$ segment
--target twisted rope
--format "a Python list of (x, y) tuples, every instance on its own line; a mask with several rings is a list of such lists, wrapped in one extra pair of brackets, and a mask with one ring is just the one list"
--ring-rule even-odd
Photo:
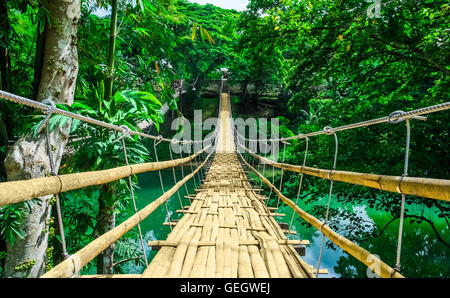
[(329, 211), (331, 202), (333, 186), (333, 181), (331, 177), (331, 175), (332, 171), (336, 169), (336, 165), (338, 150), (338, 139), (336, 134), (332, 127), (326, 126), (323, 131), (326, 131), (327, 135), (333, 135), (335, 139), (335, 149), (332, 169), (328, 174), (328, 178), (330, 181), (329, 193), (326, 212), (325, 217), (325, 219), (320, 229), (322, 233), (322, 238), (320, 251), (317, 268), (316, 275), (318, 278), (323, 252), (325, 239), (325, 235), (322, 231), (323, 226), (328, 224)]
[[(46, 133), (45, 137), (46, 139), (46, 143), (47, 153), (49, 160), (50, 171), (52, 176), (58, 176), (56, 167), (55, 166), (53, 158), (52, 150), (50, 142), (50, 130), (49, 121), (56, 107), (53, 101), (49, 99), (44, 99), (43, 103), (49, 106), (46, 112), (46, 116), (41, 124), (38, 129), (38, 132), (40, 132), (45, 124), (46, 129)], [(61, 240), (62, 255), (63, 259), (67, 259), (69, 256), (66, 245), (65, 238), (64, 228), (61, 209), (60, 200), (59, 194), (54, 194), (55, 198), (56, 211), (57, 215), (58, 227)]]
[[(364, 121), (333, 128), (333, 132), (337, 132), (352, 129), (370, 126), (382, 123), (396, 122), (400, 122), (406, 119), (410, 118), (422, 120), (427, 119), (419, 116), (422, 115), (433, 113), (450, 109), (450, 102), (443, 103), (406, 112), (400, 111), (403, 113), (392, 113), (388, 116), (383, 117)], [(321, 135), (329, 133), (325, 130), (321, 130), (317, 131), (304, 134), (299, 134), (291, 137), (271, 139), (267, 139), (267, 141), (286, 141)]]
[(399, 118), (402, 120), (390, 120), (395, 116), (399, 117), (406, 113), (402, 111), (395, 111), (388, 117), (389, 119), (388, 123), (392, 124), (396, 124), (404, 120), (405, 120), (406, 124), (406, 135), (405, 152), (404, 165), (404, 169), (403, 173), (399, 182), (399, 189), (401, 193), (401, 199), (400, 216), (398, 238), (396, 256), (396, 264), (394, 267), (394, 271), (400, 272), (401, 268), (401, 263), (400, 263), (402, 243), (403, 227), (405, 208), (405, 202), (406, 196), (401, 189), (401, 183), (408, 174), (409, 152), (410, 147), (410, 143), (411, 131), (409, 118)]
[[(148, 262), (142, 233), (140, 223), (138, 223), (137, 225), (143, 255), (146, 266), (148, 266)], [(122, 147), (123, 149), (125, 162), (128, 167), (129, 163), (127, 153), (127, 149), (124, 136), (125, 137), (129, 132), (129, 130), (125, 129), (124, 128), (124, 132), (120, 138), (122, 142)], [(129, 186), (135, 214), (138, 212), (136, 203), (135, 198), (131, 176), (132, 175), (128, 176), (128, 182)], [(127, 128), (129, 127), (124, 126)]]

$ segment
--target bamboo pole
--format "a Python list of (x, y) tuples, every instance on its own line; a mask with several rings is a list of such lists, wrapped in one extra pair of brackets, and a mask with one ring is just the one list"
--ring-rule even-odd
[(149, 162), (145, 163), (119, 167), (112, 169), (54, 176), (14, 181), (0, 183), (0, 207), (7, 205), (21, 202), (38, 197), (64, 192), (89, 186), (105, 184), (117, 180), (133, 175), (149, 171), (154, 171), (177, 166), (185, 163), (195, 158), (204, 151), (210, 147), (210, 145), (200, 151), (188, 157), (168, 161), (158, 162)]
[(255, 154), (243, 146), (239, 145), (255, 157), (278, 168), (295, 172), (301, 173), (326, 179), (337, 181), (369, 187), (391, 192), (399, 193), (446, 201), (450, 201), (450, 180), (444, 179), (410, 177), (392, 176), (364, 173), (344, 171), (328, 170), (293, 165), (282, 163), (277, 163), (268, 159)]
[(196, 174), (206, 163), (211, 155), (211, 152), (202, 164), (190, 174), (176, 184), (169, 190), (157, 199), (132, 216), (123, 223), (97, 238), (73, 255), (42, 276), (44, 278), (70, 277), (78, 273), (80, 269), (90, 262), (94, 258), (143, 220), (149, 215), (158, 207), (170, 198), (179, 188)]

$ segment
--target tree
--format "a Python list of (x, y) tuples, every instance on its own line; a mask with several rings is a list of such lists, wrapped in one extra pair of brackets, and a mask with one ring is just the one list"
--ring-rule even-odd
[[(291, 118), (295, 119), (297, 133), (311, 132), (327, 125), (334, 127), (388, 115), (395, 110), (410, 110), (444, 102), (448, 100), (450, 82), (448, 57), (450, 50), (448, 33), (450, 6), (443, 1), (400, 1), (383, 3), (379, 18), (367, 13), (370, 3), (356, 0), (348, 1), (317, 0), (307, 1), (285, 0), (277, 1), (253, 0), (250, 6), (252, 15), (267, 14), (267, 18), (273, 20), (273, 43), (281, 47), (285, 58), (283, 76), (286, 88), (292, 93), (288, 103)], [(338, 168), (343, 170), (391, 175), (401, 175), (403, 169), (405, 129), (403, 125), (391, 126), (374, 126), (366, 129), (365, 134), (357, 129), (339, 133), (339, 143), (353, 150), (340, 150), (338, 158)], [(440, 165), (449, 163), (448, 147), (445, 140), (448, 136), (448, 126), (441, 113), (428, 117), (435, 120), (424, 123), (412, 121), (411, 155), (409, 161), (409, 175), (419, 177), (445, 178), (449, 177), (449, 169)], [(399, 218), (400, 200), (395, 195), (339, 183), (335, 188), (339, 202), (349, 204), (361, 203), (390, 213), (394, 222)], [(447, 202), (407, 197), (406, 217), (429, 224), (433, 227), (432, 216), (443, 218), (449, 227), (450, 210)], [(319, 137), (312, 140), (318, 149), (308, 159), (308, 163), (321, 168), (330, 168), (330, 161), (334, 146), (334, 139), (325, 137)], [(315, 122), (298, 116), (300, 110), (320, 112), (320, 116)], [(449, 243), (439, 230), (433, 228), (436, 236), (448, 247)], [(299, 163), (298, 157), (288, 157), (289, 162)]]
[[(73, 102), (78, 71), (77, 38), (77, 25), (80, 14), (80, 0), (76, 0), (69, 2), (62, 0), (54, 0), (44, 4), (49, 13), (51, 23), (45, 30), (45, 48), (43, 60), (43, 70), (39, 85), (37, 100), (50, 99), (54, 102), (69, 105)], [(50, 200), (52, 196), (46, 196), (32, 200), (31, 207), (23, 222), (21, 227), (25, 232), (25, 239), (18, 239), (14, 245), (7, 243), (7, 257), (5, 267), (5, 276), (21, 277), (25, 274), (31, 277), (37, 277), (45, 272), (47, 242), (48, 234), (47, 227), (51, 212)], [(45, 133), (40, 133), (35, 139), (31, 133), (21, 137), (8, 152), (5, 162), (8, 180), (15, 180), (35, 178), (47, 175), (50, 171), (48, 156), (46, 150), (46, 142)], [(64, 125), (55, 128), (50, 134), (50, 143), (55, 150), (52, 152), (56, 169), (59, 167), (64, 148), (67, 142), (70, 125), (70, 121)], [(28, 267), (26, 273), (16, 270), (18, 264), (35, 264)]]

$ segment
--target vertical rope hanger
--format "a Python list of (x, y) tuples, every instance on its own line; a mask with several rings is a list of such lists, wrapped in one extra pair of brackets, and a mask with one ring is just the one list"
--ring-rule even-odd
[[(254, 166), (255, 160), (255, 158), (250, 152), (255, 153), (256, 153), (251, 150), (252, 145), (251, 140), (249, 140), (249, 164), (253, 166)], [(254, 187), (252, 185), (253, 180), (251, 179), (250, 178), (250, 168), (249, 171), (249, 175), (248, 173), (249, 178), (249, 182), (250, 186)]]
[[(282, 167), (281, 171), (280, 184), (279, 189), (282, 194), (282, 188), (284, 172), (284, 170)], [(286, 144), (290, 144), (285, 141), (282, 141), (283, 145), (283, 156), (282, 163), (286, 162), (285, 161), (285, 158)], [(278, 211), (280, 202), (280, 198), (281, 197), (277, 196), (278, 197), (277, 202), (277, 213)]]
[[(125, 141), (125, 137), (129, 135), (130, 130), (127, 126), (123, 125), (121, 126), (124, 130), (121, 137), (120, 138), (122, 141), (122, 147), (123, 149), (125, 162), (128, 167), (129, 163), (127, 153), (127, 149)], [(148, 266), (148, 259), (147, 261), (146, 251), (143, 239), (143, 237), (141, 227), (139, 222), (137, 225), (138, 229), (141, 246), (146, 266)], [(135, 214), (138, 212), (134, 194), (134, 189), (132, 183), (131, 175), (134, 173), (130, 173), (132, 174), (128, 177), (128, 182), (129, 186)]]
[[(327, 126), (323, 128), (327, 135), (333, 135), (335, 139), (335, 149), (334, 156), (333, 165), (332, 169), (328, 172), (328, 179), (330, 180), (330, 184), (329, 193), (326, 212), (325, 217), (325, 219), (320, 229), (321, 233), (324, 225), (327, 225), (328, 221), (330, 205), (331, 201), (333, 186), (333, 181), (331, 177), (332, 171), (336, 169), (336, 163), (338, 151), (338, 139), (336, 134), (330, 126)], [(322, 238), (320, 251), (317, 268), (316, 275), (316, 277), (318, 277), (323, 253), (325, 238), (325, 236), (322, 232)]]
[[(303, 175), (304, 177), (303, 170), (300, 174), (300, 178), (299, 185), (297, 193), (296, 200), (295, 204), (298, 205), (298, 202), (300, 195), (302, 187), (303, 179)], [(309, 142), (309, 138), (307, 137), (305, 137), (306, 145), (303, 162), (302, 166), (302, 170), (304, 169), (306, 162), (308, 152)], [(296, 214), (296, 212), (293, 212), (292, 215), (289, 227), (289, 231), (291, 231), (292, 226), (294, 217)]]
[[(274, 185), (274, 180), (275, 172), (273, 164), (272, 165), (272, 185)], [(270, 200), (272, 193), (272, 188), (270, 188), (270, 192), (268, 198)], [(273, 148), (273, 144), (274, 140), (271, 140), (271, 148)]]
[[(259, 172), (263, 172), (261, 171), (262, 165), (262, 161), (259, 159), (257, 159), (257, 171)], [(255, 154), (256, 153), (261, 152), (260, 144), (259, 140), (256, 140), (256, 146), (257, 146)], [(260, 183), (262, 183), (262, 181), (260, 178)], [(261, 189), (261, 185), (259, 188)]]
[[(396, 124), (402, 122), (404, 119), (406, 123), (406, 134), (405, 149), (404, 170), (400, 180), (398, 184), (399, 191), (401, 194), (401, 199), (400, 216), (398, 238), (396, 256), (396, 263), (391, 274), (391, 278), (395, 271), (400, 273), (401, 267), (400, 259), (401, 257), (402, 240), (403, 232), (403, 227), (405, 208), (405, 202), (406, 196), (401, 189), (401, 184), (404, 178), (408, 176), (408, 169), (409, 157), (410, 143), (411, 131), (409, 118), (405, 118), (398, 120), (392, 120), (391, 117), (401, 115), (406, 112), (399, 110), (399, 111), (395, 111), (390, 114), (387, 121), (390, 124)], [(428, 118), (421, 116), (414, 116), (410, 118), (421, 120), (425, 120)]]
[[(198, 180), (198, 182), (197, 187), (202, 184), (201, 183), (202, 179), (199, 173), (201, 171), (197, 171), (196, 173)], [(193, 154), (197, 153), (195, 151), (195, 146), (194, 148), (195, 144), (193, 142), (192, 145), (192, 150)], [(199, 156), (195, 156), (197, 157), (194, 157), (193, 162), (195, 162), (197, 167), (198, 160), (197, 162), (197, 160)], [(192, 171), (194, 171), (194, 169), (192, 167), (192, 162), (191, 165)], [(195, 175), (194, 176), (195, 178)]]
[[(158, 140), (154, 140), (154, 144), (153, 144), (156, 162), (159, 162), (157, 150), (156, 148), (159, 144), (161, 141), (162, 137), (161, 134), (158, 138), (160, 139)], [(173, 230), (170, 217), (170, 213), (169, 213), (167, 200), (165, 200), (164, 205), (165, 203), (166, 214), (168, 218), (168, 221), (171, 232)], [(161, 172), (161, 170), (158, 170), (159, 177), (162, 191), (163, 195), (165, 192)]]
[[(183, 213), (184, 215), (185, 211), (184, 208), (179, 191), (179, 189), (178, 188), (176, 192), (179, 199), (180, 206)], [(172, 150), (171, 148), (172, 141), (168, 143), (168, 149), (170, 154), (170, 158), (172, 162), (173, 160)], [(176, 168), (172, 167), (172, 171), (173, 175), (174, 183), (177, 184), (176, 173), (175, 174), (175, 169)]]
[[(193, 178), (194, 184), (194, 188), (196, 188), (198, 184), (196, 180), (196, 177), (194, 173)], [(194, 172), (193, 165), (192, 166), (193, 160), (192, 160), (188, 163), (190, 163), (191, 173)], [(193, 148), (193, 144), (192, 143), (192, 148)], [(193, 152), (193, 151), (192, 149), (192, 154)]]
[[(184, 165), (185, 164), (181, 164), (181, 170), (183, 179), (185, 178)], [(184, 183), (184, 187), (186, 192), (186, 195), (189, 195), (189, 192), (187, 187), (187, 183)], [(180, 147), (180, 157), (183, 158), (183, 153), (182, 155), (183, 148)]]
[[(50, 140), (50, 131), (49, 120), (52, 115), (54, 110), (55, 110), (56, 106), (52, 100), (48, 99), (43, 99), (42, 103), (49, 105), (44, 120), (38, 128), (38, 134), (42, 129), (45, 124), (46, 130), (46, 135), (47, 155), (48, 155), (51, 174), (53, 176), (57, 176), (57, 169), (55, 168)], [(58, 227), (61, 239), (62, 256), (66, 260), (69, 256), (67, 250), (65, 239), (64, 229), (61, 210), (59, 193), (54, 194), (55, 198), (56, 210), (57, 215)]]
[[(198, 171), (202, 179), (200, 180), (203, 182), (205, 180), (204, 169), (203, 167), (198, 170), (200, 171)], [(203, 153), (205, 152), (203, 152), (198, 155), (198, 160), (199, 164), (201, 164), (203, 160)], [(201, 149), (202, 148), (198, 149), (201, 150)]]
[[(265, 170), (266, 164), (263, 160), (262, 162), (263, 164), (263, 169), (262, 174), (265, 178)], [(263, 184), (261, 183), (263, 183), (261, 179), (260, 181), (260, 185), (259, 188), (261, 189)], [(265, 146), (266, 146), (268, 145), (266, 141), (263, 142), (265, 142)], [(261, 142), (263, 141), (262, 139)]]

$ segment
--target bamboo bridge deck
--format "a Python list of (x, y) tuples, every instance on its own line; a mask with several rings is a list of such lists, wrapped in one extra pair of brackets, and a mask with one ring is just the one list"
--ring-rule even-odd
[(163, 245), (141, 277), (243, 277), (313, 277), (313, 267), (305, 263), (291, 244), (297, 241), (287, 240), (283, 231), (273, 217), (275, 213), (264, 204), (263, 198), (253, 190), (238, 159), (231, 126), (228, 94), (221, 93), (220, 127), (215, 155), (204, 182), (181, 219), (176, 224), (166, 240), (157, 243)]

